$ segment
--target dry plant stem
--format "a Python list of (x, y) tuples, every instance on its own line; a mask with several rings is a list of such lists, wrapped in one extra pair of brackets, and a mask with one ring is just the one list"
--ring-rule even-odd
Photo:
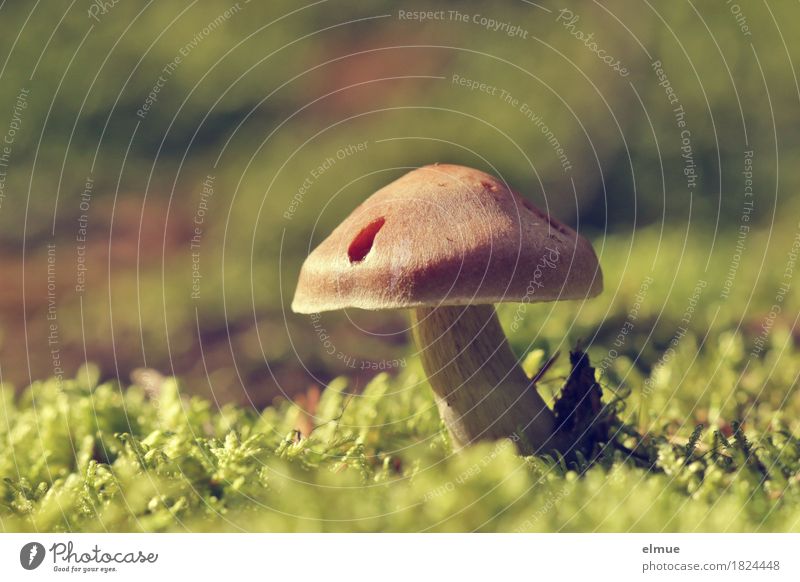
[(436, 397), (438, 407), (457, 449), (479, 440), (494, 440), (507, 437), (517, 441), (522, 454), (545, 453), (560, 448), (555, 433), (555, 418), (519, 365), (510, 348), (492, 305), (477, 305), (464, 307), (416, 308), (413, 313), (414, 335), (421, 352), (421, 360)]

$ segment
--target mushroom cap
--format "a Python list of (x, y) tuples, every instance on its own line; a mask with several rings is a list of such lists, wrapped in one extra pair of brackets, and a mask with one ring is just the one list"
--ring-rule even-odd
[(552, 218), (505, 185), (503, 181), (481, 171), (458, 165), (436, 164), (413, 170), (373, 194), (361, 204), (308, 256), (301, 269), (292, 308), (297, 313), (312, 313), (352, 307), (371, 310), (513, 302), (537, 302), (595, 297), (602, 291), (602, 272), (591, 244), (571, 229)]

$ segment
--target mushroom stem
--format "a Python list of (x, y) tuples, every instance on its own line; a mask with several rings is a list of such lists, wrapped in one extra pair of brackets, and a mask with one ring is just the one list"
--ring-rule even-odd
[(439, 410), (451, 435), (454, 447), (458, 449), (478, 440), (491, 440), (510, 438), (515, 441), (523, 454), (543, 453), (558, 449), (554, 415), (537, 392), (531, 380), (526, 376), (509, 346), (493, 305), (474, 305), (463, 307), (419, 307), (413, 310), (412, 319), (415, 339), (420, 349), (422, 363), (434, 392)]

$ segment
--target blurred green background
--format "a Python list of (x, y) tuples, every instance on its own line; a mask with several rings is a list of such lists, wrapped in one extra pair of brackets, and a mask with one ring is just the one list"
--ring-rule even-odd
[[(139, 367), (182, 376), (198, 394), (262, 406), (281, 393), (293, 397), (344, 373), (362, 386), (383, 360), (410, 358), (404, 313), (325, 313), (317, 326), (288, 310), (302, 260), (361, 200), (410, 168), (437, 161), (470, 165), (501, 176), (525, 196), (593, 240), (605, 272), (606, 292), (592, 302), (531, 307), (512, 340), (520, 354), (536, 347), (551, 353), (583, 337), (600, 368), (620, 380), (647, 376), (684, 326), (703, 342), (709, 330), (742, 334), (741, 353), (758, 356), (758, 341), (797, 342), (797, 278), (791, 258), (799, 227), (798, 168), (800, 94), (795, 65), (799, 56), (797, 7), (788, 3), (501, 3), (285, 2), (79, 2), (38, 4), (6, 1), (0, 9), (0, 130), (9, 138), (1, 202), (0, 368), (3, 380), (19, 387), (52, 374), (71, 377), (85, 361), (97, 362), (102, 377), (126, 380)], [(784, 370), (787, 391), (796, 387), (796, 372)], [(443, 10), (422, 21), (415, 12)], [(772, 307), (788, 282), (778, 313)], [(626, 74), (600, 59), (619, 61)]]

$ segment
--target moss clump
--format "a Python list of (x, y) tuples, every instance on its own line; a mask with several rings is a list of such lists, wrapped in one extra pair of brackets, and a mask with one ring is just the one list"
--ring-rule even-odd
[[(180, 383), (168, 378), (157, 389), (111, 384), (94, 385), (90, 371), (83, 369), (75, 380), (37, 382), (17, 397), (6, 387), (0, 399), (0, 524), (4, 531), (575, 531), (800, 531), (800, 442), (797, 438), (798, 399), (791, 389), (776, 400), (727, 385), (710, 384), (701, 371), (719, 362), (718, 353), (707, 345), (686, 369), (680, 353), (656, 371), (655, 383), (687, 369), (680, 389), (652, 392), (646, 412), (619, 386), (603, 384), (604, 398), (622, 421), (640, 425), (635, 432), (622, 422), (614, 425), (607, 443), (595, 451), (593, 461), (519, 457), (509, 442), (487, 443), (452, 455), (428, 388), (416, 363), (397, 377), (379, 376), (357, 395), (350, 394), (343, 379), (324, 390), (313, 416), (284, 400), (260, 412), (229, 406), (215, 411), (207, 400), (184, 396)], [(777, 360), (798, 358), (797, 350), (785, 350), (748, 363), (746, 384), (767, 382)], [(724, 360), (726, 377), (736, 377), (743, 363), (735, 358)], [(547, 372), (556, 378), (570, 374), (566, 362)], [(720, 340), (727, 348), (737, 338), (729, 334)], [(624, 402), (635, 405), (626, 413)]]

